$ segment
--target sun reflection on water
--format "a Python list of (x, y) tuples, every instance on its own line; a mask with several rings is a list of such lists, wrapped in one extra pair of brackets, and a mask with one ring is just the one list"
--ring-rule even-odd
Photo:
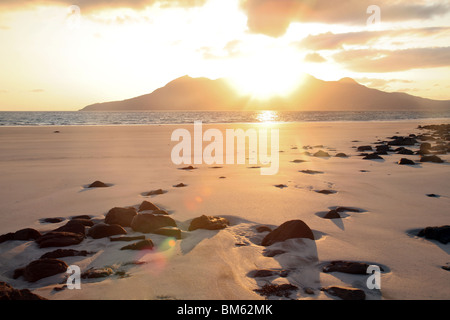
[(269, 110), (265, 110), (267, 111), (260, 111), (257, 115), (256, 117), (257, 121), (265, 123), (274, 122), (278, 121), (279, 120), (279, 116), (278, 112)]

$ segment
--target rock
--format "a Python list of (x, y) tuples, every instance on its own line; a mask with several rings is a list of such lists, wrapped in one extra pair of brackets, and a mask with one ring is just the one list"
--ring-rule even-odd
[(178, 239), (181, 239), (181, 230), (177, 228), (169, 227), (164, 227), (153, 231), (152, 233), (153, 233), (166, 236), (171, 237)]
[(168, 216), (162, 215), (158, 215), (143, 213), (145, 214), (139, 214), (134, 217), (132, 221), (131, 226), (134, 231), (145, 233), (150, 233), (160, 228), (165, 227), (171, 226), (173, 227), (177, 227), (175, 220)]
[(382, 152), (386, 154), (388, 154), (386, 153), (392, 151), (393, 150), (389, 147), (391, 146), (385, 145), (377, 145), (376, 148), (376, 152), (380, 153)]
[(442, 163), (444, 162), (441, 158), (435, 155), (430, 155), (432, 156), (422, 156), (420, 160), (420, 162), (427, 162)]
[(152, 213), (152, 214), (157, 215), (169, 215), (169, 213), (168, 212), (164, 210), (158, 209), (159, 210), (154, 210)]
[(298, 290), (298, 287), (295, 286), (290, 284), (283, 284), (279, 285), (275, 284), (266, 284), (260, 289), (253, 290), (263, 296), (269, 297), (270, 296), (275, 296), (288, 298), (292, 292)]
[(54, 217), (52, 218), (46, 218), (40, 219), (40, 222), (43, 223), (58, 223), (63, 221), (66, 219), (59, 217)]
[(363, 159), (370, 160), (376, 160), (380, 159), (383, 160), (383, 158), (378, 155), (374, 153), (370, 154), (369, 154), (363, 157)]
[(89, 188), (102, 188), (109, 187), (108, 185), (100, 181), (96, 181), (94, 182), (87, 187)]
[(148, 192), (147, 194), (146, 192), (146, 196), (159, 195), (163, 194), (164, 192), (165, 194), (165, 191), (161, 189), (156, 189), (158, 190), (153, 190)]
[(323, 217), (323, 218), (328, 219), (340, 219), (341, 217), (338, 212), (334, 209), (335, 210), (331, 210), (324, 216)]
[(149, 250), (153, 249), (154, 245), (151, 239), (146, 239), (133, 244), (122, 247), (120, 250)]
[(85, 225), (81, 222), (78, 220), (70, 220), (64, 225), (52, 231), (55, 232), (67, 232), (80, 234), (84, 236), (85, 234)]
[(75, 224), (80, 224), (86, 227), (90, 227), (94, 225), (94, 223), (93, 221), (89, 219), (84, 219), (78, 218), (76, 219), (71, 219), (68, 223), (68, 224), (72, 224), (77, 223)]
[(337, 192), (333, 190), (329, 190), (323, 189), (325, 190), (321, 190), (315, 191), (318, 193), (327, 195), (332, 194), (338, 193)]
[(388, 145), (399, 146), (404, 146), (406, 145), (411, 146), (416, 144), (417, 143), (418, 143), (416, 139), (411, 137), (392, 137), (395, 139), (392, 141), (388, 142)]
[(297, 159), (294, 160), (290, 162), (296, 163), (300, 163), (307, 162), (307, 160)]
[(82, 251), (75, 250), (71, 249), (59, 249), (52, 251), (45, 254), (40, 257), (40, 259), (50, 259), (50, 258), (54, 259), (66, 257), (79, 256), (86, 256), (90, 253), (89, 252), (84, 250)]
[(192, 166), (186, 166), (188, 167), (178, 168), (181, 170), (191, 170), (198, 169)]
[(317, 152), (313, 154), (313, 156), (318, 157), (330, 157), (330, 155), (326, 152), (322, 150), (321, 150), (317, 151)]
[(38, 295), (34, 294), (28, 289), (23, 289), (21, 290), (13, 288), (12, 286), (5, 282), (0, 282), (0, 300), (5, 300), (3, 301), (10, 300), (48, 300)]
[(182, 187), (186, 187), (187, 185), (183, 183), (180, 183), (176, 185), (174, 185), (172, 186), (178, 188)]
[(321, 174), (325, 173), (321, 171), (311, 170), (307, 169), (309, 170), (303, 170), (299, 171), (299, 172), (307, 174)]
[(56, 259), (40, 259), (32, 262), (26, 266), (23, 270), (23, 276), (27, 281), (31, 282), (35, 282), (43, 278), (49, 277), (57, 274), (66, 272), (68, 265), (63, 261)]
[(289, 239), (298, 238), (305, 238), (309, 239), (314, 240), (314, 236), (311, 229), (301, 220), (292, 220), (284, 223), (277, 228), (266, 235), (261, 244), (264, 246), (269, 246), (277, 242), (281, 242)]
[(143, 235), (141, 236), (135, 236), (129, 237), (125, 236), (121, 236), (114, 238), (110, 238), (110, 241), (126, 241), (126, 242), (138, 240), (145, 240), (145, 236)]
[(401, 158), (398, 162), (399, 165), (415, 165), (415, 162), (409, 159), (405, 158)]
[(127, 234), (126, 230), (121, 226), (117, 224), (106, 224), (100, 223), (102, 224), (97, 224), (90, 228), (87, 235), (93, 238), (96, 239), (122, 234)]
[(215, 216), (209, 216), (203, 215), (201, 216), (193, 219), (191, 222), (188, 230), (191, 231), (198, 229), (217, 230), (221, 229), (226, 228), (229, 224), (228, 220), (224, 218)]
[(148, 201), (143, 201), (140, 205), (138, 209), (139, 212), (149, 210), (159, 210), (159, 207), (158, 207), (152, 203)]
[(110, 209), (106, 215), (105, 218), (105, 223), (108, 224), (115, 224), (119, 225), (123, 227), (130, 227), (133, 219), (138, 213), (137, 213), (135, 208), (131, 207), (125, 208), (119, 207), (115, 207), (111, 209)]
[(343, 300), (365, 300), (366, 296), (364, 291), (359, 289), (353, 288), (346, 288), (334, 286), (330, 287), (320, 289), (326, 292), (331, 295), (341, 298)]
[(421, 143), (420, 147), (420, 151), (423, 153), (430, 153), (429, 150), (432, 147), (430, 143)]
[(306, 287), (305, 289), (304, 287), (304, 292), (309, 295), (313, 295), (314, 294), (314, 290), (312, 288), (308, 287)]
[(84, 235), (79, 233), (65, 232), (57, 232), (54, 231), (47, 233), (35, 240), (37, 244), (38, 244), (40, 248), (55, 247), (64, 247), (81, 243), (84, 239)]
[(280, 255), (286, 253), (286, 251), (277, 249), (278, 250), (267, 250), (264, 252), (264, 256), (269, 257), (274, 257), (278, 255)]
[(412, 155), (415, 153), (411, 150), (404, 148), (400, 149), (402, 150), (397, 151), (397, 154)]
[(433, 194), (426, 194), (428, 197), (439, 198), (440, 196), (441, 195)]
[[(344, 261), (333, 261), (323, 267), (322, 271), (325, 273), (335, 272), (339, 272), (351, 274), (357, 274), (366, 275), (367, 273), (367, 269), (369, 268), (369, 264), (365, 263), (358, 262)], [(380, 268), (381, 271), (384, 271), (381, 267)]]
[(361, 210), (359, 209), (347, 207), (336, 207), (334, 210), (337, 212), (361, 212)]
[(6, 241), (19, 240), (23, 241), (34, 240), (42, 236), (40, 232), (34, 229), (30, 228), (26, 228), (17, 231), (13, 233), (13, 232), (5, 234), (0, 236), (0, 243), (2, 243)]
[(418, 236), (428, 238), (426, 239), (436, 240), (444, 244), (446, 244), (450, 242), (450, 225), (443, 225), (445, 226), (435, 227), (427, 227), (419, 231)]
[(85, 220), (89, 220), (92, 218), (88, 215), (79, 215), (71, 217), (71, 220), (76, 220), (81, 219)]
[(100, 268), (96, 269), (92, 268), (86, 271), (81, 274), (81, 278), (86, 279), (91, 279), (102, 278), (107, 277), (113, 274), (115, 272), (110, 268), (106, 267), (104, 268)]
[(334, 156), (337, 157), (342, 157), (340, 158), (348, 157), (345, 153), (338, 153)]
[(373, 148), (372, 147), (367, 145), (368, 146), (359, 146), (357, 149), (358, 152), (371, 151), (373, 151)]
[(279, 184), (277, 185), (273, 185), (276, 187), (282, 189), (287, 187), (288, 186), (283, 184)]
[(264, 225), (256, 227), (256, 231), (259, 233), (266, 232), (270, 232), (273, 230), (270, 227)]
[(277, 273), (271, 270), (261, 269), (263, 270), (256, 270), (252, 272), (251, 271), (251, 276), (254, 278), (266, 277), (270, 277), (276, 275), (277, 275)]

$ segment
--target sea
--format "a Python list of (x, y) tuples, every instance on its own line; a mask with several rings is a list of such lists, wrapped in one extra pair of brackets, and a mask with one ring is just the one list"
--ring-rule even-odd
[(75, 126), (116, 125), (151, 125), (174, 124), (191, 124), (198, 120), (204, 123), (263, 123), (272, 122), (277, 123), (296, 122), (339, 121), (343, 122), (366, 121), (397, 121), (423, 119), (450, 119), (450, 111), (429, 112), (417, 111), (400, 112), (380, 111), (375, 112), (355, 111), (316, 112), (310, 111), (275, 111), (268, 110), (264, 111), (151, 111), (129, 112), (118, 112), (58, 111), (34, 111), (30, 112), (0, 111), (0, 126)]

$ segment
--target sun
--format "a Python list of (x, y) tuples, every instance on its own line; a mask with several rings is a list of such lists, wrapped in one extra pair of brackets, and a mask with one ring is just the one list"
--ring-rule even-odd
[(243, 95), (250, 95), (253, 99), (260, 100), (266, 100), (275, 97), (286, 97), (301, 85), (304, 76), (301, 59), (296, 55), (289, 54), (289, 52), (276, 53), (272, 52), (266, 53), (262, 52), (254, 56), (235, 62), (235, 67), (232, 74), (228, 78), (230, 83), (237, 91)]

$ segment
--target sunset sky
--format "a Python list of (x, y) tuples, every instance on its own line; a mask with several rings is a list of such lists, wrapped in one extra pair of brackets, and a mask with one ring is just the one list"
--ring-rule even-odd
[[(68, 111), (77, 110), (91, 103), (126, 99), (148, 93), (183, 75), (212, 78), (227, 77), (239, 91), (263, 97), (287, 92), (301, 82), (303, 72), (323, 80), (337, 80), (344, 77), (350, 77), (367, 86), (387, 91), (398, 91), (434, 99), (450, 99), (450, 1), (416, 0), (347, 0), (335, 1), (313, 0), (82, 0), (1, 0), (0, 5), (0, 110), (10, 111), (59, 110)], [(381, 22), (367, 23), (372, 14), (366, 12), (369, 5), (377, 5), (381, 10)]]

